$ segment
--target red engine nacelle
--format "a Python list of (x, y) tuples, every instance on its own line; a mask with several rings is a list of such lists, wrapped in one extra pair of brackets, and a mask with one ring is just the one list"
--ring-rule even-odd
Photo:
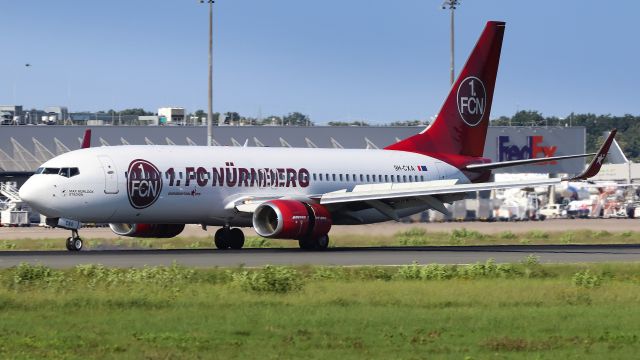
[(311, 204), (293, 200), (273, 200), (261, 204), (256, 210), (253, 215), (253, 225), (257, 233), (263, 237), (291, 239), (314, 238), (328, 234), (332, 224), (331, 216), (329, 212), (324, 206), (317, 204)]
[(109, 226), (114, 233), (121, 236), (147, 238), (171, 238), (180, 234), (184, 230), (185, 224), (134, 224), (118, 223), (116, 224), (109, 224)]

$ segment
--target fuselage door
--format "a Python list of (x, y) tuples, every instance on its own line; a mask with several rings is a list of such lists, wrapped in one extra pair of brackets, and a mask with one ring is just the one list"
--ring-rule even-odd
[(119, 193), (118, 188), (117, 174), (115, 166), (112, 160), (109, 156), (103, 155), (98, 156), (101, 163), (102, 167), (104, 171), (105, 179), (105, 184), (104, 193), (109, 194), (115, 194)]

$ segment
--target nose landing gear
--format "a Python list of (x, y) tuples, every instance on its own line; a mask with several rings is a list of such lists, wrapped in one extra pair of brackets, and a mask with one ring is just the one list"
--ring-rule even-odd
[(77, 230), (72, 230), (72, 236), (67, 238), (66, 242), (66, 246), (67, 250), (72, 251), (79, 251), (82, 249), (83, 245), (83, 241), (80, 237)]
[(217, 230), (214, 236), (214, 240), (215, 246), (219, 249), (223, 250), (231, 248), (232, 249), (240, 249), (243, 247), (245, 239), (243, 232), (238, 228), (231, 228), (226, 226)]

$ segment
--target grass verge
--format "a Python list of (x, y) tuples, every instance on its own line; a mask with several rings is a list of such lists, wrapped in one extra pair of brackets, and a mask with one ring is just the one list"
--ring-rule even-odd
[[(495, 234), (487, 234), (463, 228), (448, 232), (429, 232), (421, 228), (414, 228), (388, 236), (380, 235), (343, 234), (332, 236), (330, 246), (349, 247), (378, 246), (445, 246), (468, 245), (531, 245), (554, 244), (640, 244), (640, 232), (625, 231), (621, 232), (594, 231), (590, 230), (555, 232), (547, 232), (539, 230), (519, 233), (508, 231)], [(158, 249), (213, 248), (212, 239), (205, 237), (178, 237), (169, 239), (144, 239), (132, 238), (102, 239), (98, 238), (85, 240), (86, 249), (102, 250), (115, 249)], [(0, 250), (63, 250), (65, 242), (63, 238), (57, 239), (28, 239), (0, 240)], [(244, 248), (298, 248), (297, 241), (272, 239), (267, 239), (254, 236), (247, 236)]]
[(337, 358), (449, 358), (454, 359), (517, 358), (635, 358), (640, 346), (640, 264), (540, 265), (535, 258), (530, 257), (517, 264), (496, 264), (491, 261), (464, 266), (410, 264), (402, 267), (279, 267), (194, 270), (178, 266), (135, 269), (113, 269), (95, 265), (83, 265), (67, 270), (55, 270), (36, 265), (24, 265), (0, 271), (0, 358), (148, 358), (152, 359), (191, 358), (243, 359), (248, 358), (299, 358), (314, 359)]

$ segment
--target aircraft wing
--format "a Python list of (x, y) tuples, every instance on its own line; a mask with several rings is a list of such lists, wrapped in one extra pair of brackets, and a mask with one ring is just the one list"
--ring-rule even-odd
[[(303, 201), (308, 201), (312, 199), (331, 208), (342, 205), (362, 205), (375, 208), (392, 219), (398, 220), (394, 207), (390, 203), (406, 200), (417, 200), (442, 213), (448, 213), (443, 203), (450, 201), (442, 200), (453, 195), (461, 195), (468, 192), (519, 187), (533, 187), (559, 184), (562, 180), (554, 177), (553, 179), (531, 180), (469, 184), (457, 184), (457, 180), (441, 180), (411, 183), (391, 183), (356, 185), (352, 191), (342, 190), (316, 195), (312, 195), (305, 199), (297, 199)], [(235, 208), (238, 212), (253, 213), (259, 205), (267, 201), (277, 199), (284, 199), (280, 196), (243, 196), (229, 202), (225, 208)]]
[(400, 220), (396, 212), (398, 205), (404, 202), (413, 203), (420, 203), (444, 214), (449, 213), (443, 203), (463, 198), (467, 192), (519, 187), (533, 187), (559, 184), (562, 179), (555, 178), (551, 179), (483, 183), (471, 184), (457, 184), (455, 180), (446, 180), (414, 183), (392, 184), (380, 184), (356, 186), (353, 191), (338, 191), (324, 194), (320, 196), (319, 203), (329, 208), (342, 206), (359, 205), (374, 208), (393, 220)]

